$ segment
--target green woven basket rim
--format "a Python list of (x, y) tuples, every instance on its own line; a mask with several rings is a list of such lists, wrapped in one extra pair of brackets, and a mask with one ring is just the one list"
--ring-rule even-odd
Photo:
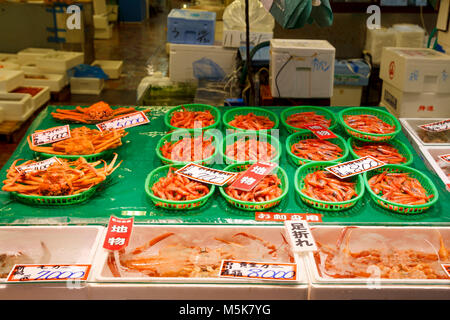
[[(226, 128), (231, 129), (236, 131), (247, 132), (269, 131), (272, 130), (277, 129), (279, 125), (279, 119), (277, 115), (273, 112), (270, 110), (262, 108), (256, 107), (238, 107), (227, 110), (222, 117), (222, 121)], [(250, 130), (238, 128), (230, 125), (227, 121), (228, 116), (232, 113), (235, 114), (240, 113), (242, 110), (242, 114), (248, 114), (254, 111), (258, 111), (266, 114), (273, 122), (274, 120), (274, 125), (271, 129), (257, 130)]]
[[(384, 166), (370, 171), (363, 174), (364, 179), (364, 183), (369, 192), (373, 199), (376, 199), (394, 207), (401, 207), (411, 209), (416, 209), (427, 208), (431, 206), (436, 203), (439, 197), (439, 194), (436, 187), (431, 180), (424, 174), (418, 170), (404, 165), (393, 164), (389, 164)], [(425, 180), (432, 191), (432, 193), (434, 196), (430, 201), (424, 204), (420, 205), (415, 205), (401, 204), (390, 201), (384, 199), (378, 195), (371, 189), (369, 185), (368, 180), (377, 173), (380, 173), (390, 169), (396, 169), (406, 173), (412, 173), (419, 176)], [(397, 209), (392, 211), (398, 211)]]
[(99, 153), (83, 155), (63, 155), (40, 152), (35, 151), (36, 154), (43, 157), (44, 158), (50, 158), (55, 157), (63, 159), (72, 160), (74, 161), (80, 158), (90, 159), (93, 158), (101, 158), (107, 156), (108, 156), (113, 153), (115, 149), (110, 149)]
[[(276, 173), (280, 179), (280, 173), (284, 180), (285, 184), (284, 183), (282, 194), (278, 197), (274, 199), (268, 201), (260, 202), (252, 202), (239, 200), (231, 197), (224, 191), (224, 187), (219, 187), (219, 190), (223, 197), (230, 201), (246, 206), (263, 206), (271, 204), (275, 202), (280, 201), (287, 195), (289, 188), (289, 182), (288, 177), (284, 169), (278, 165)], [(226, 167), (223, 171), (227, 171), (233, 168), (237, 167), (241, 167), (245, 165), (250, 165), (256, 162), (247, 162), (241, 163), (232, 164)], [(237, 172), (241, 172), (245, 170), (241, 170)]]
[(100, 185), (101, 183), (98, 184), (93, 186), (89, 189), (80, 193), (72, 195), (62, 196), (43, 196), (27, 195), (16, 192), (12, 192), (12, 195), (18, 198), (26, 199), (32, 201), (41, 202), (40, 199), (45, 200), (64, 200), (82, 197), (83, 196), (88, 195), (89, 197), (92, 196), (95, 191)]
[[(317, 137), (311, 132), (297, 132), (288, 136), (286, 140), (286, 149), (289, 156), (294, 160), (298, 160), (304, 162), (330, 162), (328, 161), (317, 161), (301, 158), (292, 153), (291, 148), (293, 144), (293, 140), (299, 136), (301, 136), (303, 141), (304, 140), (313, 138)], [(327, 140), (333, 143), (335, 142), (331, 141), (336, 139), (342, 144), (338, 146), (343, 148), (343, 156), (333, 160), (329, 160), (332, 162), (339, 162), (344, 159), (346, 159), (349, 154), (349, 148), (345, 139), (338, 135), (336, 135), (338, 138), (328, 139)]]
[(328, 129), (332, 131), (337, 127), (338, 123), (338, 122), (334, 113), (327, 109), (322, 107), (314, 106), (295, 106), (283, 110), (280, 115), (282, 125), (288, 130), (292, 130), (298, 132), (310, 132), (310, 130), (306, 129), (299, 128), (289, 125), (286, 121), (288, 116), (287, 115), (287, 114), (292, 111), (297, 110), (299, 111), (296, 113), (307, 112), (306, 110), (313, 110), (322, 112), (328, 115), (331, 120), (331, 124), (329, 128)]
[[(393, 147), (397, 148), (400, 153), (404, 156), (406, 157), (407, 161), (401, 164), (406, 166), (410, 165), (413, 161), (413, 155), (412, 153), (404, 143), (395, 138), (387, 141), (382, 141), (378, 142), (374, 141), (372, 142), (364, 141), (357, 139), (353, 137), (349, 137), (347, 141), (348, 148), (350, 152), (354, 159), (357, 159), (362, 158), (356, 154), (353, 149), (353, 144), (356, 143), (369, 144), (374, 143), (372, 144), (379, 143), (384, 143), (393, 145)], [(399, 148), (396, 147), (399, 146)]]
[[(228, 135), (223, 139), (222, 146), (220, 149), (220, 153), (223, 159), (225, 159), (225, 164), (242, 164), (248, 162), (255, 162), (259, 160), (244, 161), (240, 161), (226, 156), (225, 151), (227, 144), (228, 140), (235, 141), (239, 140), (233, 138), (242, 136), (247, 137), (254, 134), (257, 137), (265, 137), (267, 142), (273, 145), (277, 151), (276, 156), (272, 159), (269, 160), (269, 162), (278, 162), (281, 156), (282, 150), (281, 144), (279, 140), (275, 137), (264, 133), (259, 133), (256, 131), (247, 131), (243, 132), (238, 132)], [(271, 142), (274, 141), (274, 144)]]
[[(338, 119), (340, 123), (346, 130), (354, 132), (359, 134), (368, 136), (373, 137), (393, 137), (398, 134), (401, 130), (401, 126), (399, 121), (393, 115), (388, 112), (381, 110), (371, 108), (361, 107), (351, 107), (343, 110), (338, 113)], [(385, 116), (390, 118), (393, 122), (395, 126), (395, 131), (391, 133), (381, 134), (368, 133), (366, 132), (357, 130), (352, 128), (344, 122), (343, 116), (350, 112), (354, 111), (361, 111), (360, 114), (366, 114), (367, 112), (372, 113), (377, 113)]]
[[(365, 187), (362, 175), (358, 175), (355, 177), (357, 185), (359, 185), (362, 191), (355, 197), (349, 200), (338, 202), (324, 201), (313, 198), (306, 195), (302, 192), (300, 188), (299, 181), (305, 177), (307, 173), (307, 168), (312, 168), (318, 169), (314, 171), (322, 170), (326, 170), (324, 168), (340, 163), (336, 162), (310, 162), (298, 168), (295, 173), (294, 184), (296, 192), (302, 197), (314, 202), (331, 206), (338, 206), (345, 205), (350, 203), (359, 201), (363, 196), (365, 192)], [(333, 209), (333, 211), (338, 211), (342, 209)]]
[[(206, 195), (200, 198), (194, 199), (195, 200), (180, 201), (168, 200), (160, 198), (154, 195), (151, 190), (150, 181), (152, 177), (162, 171), (168, 172), (170, 167), (181, 168), (185, 165), (179, 164), (168, 164), (170, 165), (165, 165), (157, 168), (151, 171), (147, 176), (145, 183), (145, 191), (149, 197), (153, 200), (157, 202), (161, 202), (174, 205), (188, 205), (194, 203), (200, 202), (201, 201), (205, 201), (211, 197), (215, 190), (215, 186), (210, 184), (210, 192)], [(181, 211), (185, 208), (180, 208)]]
[[(207, 162), (215, 158), (219, 154), (220, 148), (219, 138), (215, 134), (208, 132), (203, 132), (184, 131), (184, 129), (176, 130), (162, 137), (159, 141), (155, 149), (157, 157), (163, 162), (167, 162), (171, 164), (186, 164), (191, 162), (196, 163), (202, 163)], [(192, 135), (190, 136), (201, 134), (209, 135), (213, 137), (213, 144), (215, 148), (214, 152), (211, 156), (204, 159), (193, 161), (175, 161), (164, 157), (161, 152), (160, 149), (166, 141), (171, 141), (171, 137), (175, 134), (179, 134), (180, 133), (186, 133)]]
[[(182, 129), (185, 130), (189, 130), (191, 131), (196, 129), (199, 130), (199, 129), (204, 130), (216, 128), (220, 123), (221, 119), (221, 114), (219, 109), (213, 106), (204, 104), (184, 104), (175, 107), (171, 109), (165, 114), (164, 118), (164, 122), (166, 126), (172, 130)], [(181, 128), (173, 126), (170, 123), (171, 116), (173, 112), (177, 111), (182, 108), (183, 107), (184, 107), (189, 110), (190, 109), (209, 109), (213, 115), (215, 119), (215, 123), (211, 125), (205, 127), (199, 128)]]

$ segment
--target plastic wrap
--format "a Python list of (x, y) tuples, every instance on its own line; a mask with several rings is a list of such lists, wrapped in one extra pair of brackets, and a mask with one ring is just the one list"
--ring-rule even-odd
[[(274, 28), (274, 18), (268, 13), (259, 0), (249, 0), (249, 12), (250, 30), (253, 32), (272, 32)], [(245, 1), (241, 0), (235, 0), (228, 6), (226, 8), (224, 12), (223, 17), (224, 28), (231, 30), (236, 30), (245, 31), (246, 27), (245, 18)]]

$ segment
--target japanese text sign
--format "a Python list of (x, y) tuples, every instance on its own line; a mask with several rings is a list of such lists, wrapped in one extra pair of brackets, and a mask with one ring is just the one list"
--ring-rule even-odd
[(21, 173), (25, 173), (35, 171), (41, 171), (45, 170), (50, 167), (53, 163), (57, 162), (61, 163), (60, 160), (55, 157), (51, 157), (53, 158), (45, 159), (45, 160), (26, 165), (23, 165), (15, 167), (18, 172)]
[(55, 127), (48, 129), (34, 132), (31, 137), (32, 145), (37, 146), (53, 143), (67, 139), (71, 137), (70, 132), (70, 128), (68, 124), (64, 126)]
[(337, 138), (337, 136), (330, 130), (326, 127), (322, 125), (318, 124), (305, 124), (304, 127), (309, 130), (313, 132), (318, 138), (322, 140), (327, 139)]
[(12, 269), (7, 278), (6, 282), (18, 282), (31, 281), (35, 282), (56, 281), (65, 281), (72, 280), (83, 281), (87, 280), (91, 267), (89, 264), (76, 264), (72, 265), (68, 264), (58, 265), (49, 265), (27, 264), (15, 265)]
[(446, 119), (446, 120), (420, 125), (418, 126), (424, 130), (431, 132), (438, 132), (445, 131), (449, 129), (450, 129), (450, 119)]
[(287, 281), (293, 281), (297, 280), (297, 265), (292, 263), (277, 263), (269, 262), (271, 263), (257, 262), (223, 260), (221, 265), (219, 277), (255, 279)]
[(134, 113), (129, 114), (106, 121), (96, 125), (100, 131), (105, 131), (115, 129), (123, 129), (137, 126), (149, 123), (150, 122), (144, 112), (139, 111)]
[(310, 228), (307, 221), (299, 220), (300, 221), (292, 220), (288, 220), (284, 222), (287, 235), (290, 242), (292, 251), (295, 252), (299, 252), (316, 251), (317, 247), (313, 237), (311, 233)]
[(119, 250), (127, 246), (132, 232), (133, 222), (134, 218), (121, 219), (111, 216), (109, 222), (108, 227), (103, 246), (104, 249), (111, 250)]
[(232, 181), (237, 175), (237, 173), (223, 171), (211, 168), (205, 167), (194, 163), (190, 163), (176, 171), (175, 173), (186, 177), (190, 179), (198, 181), (204, 183), (222, 186)]
[(289, 220), (305, 220), (311, 222), (322, 222), (322, 214), (310, 213), (285, 213), (263, 212), (256, 212), (255, 215), (255, 220), (258, 221), (274, 221), (281, 222)]
[(354, 160), (327, 167), (325, 169), (338, 177), (342, 179), (362, 173), (368, 171), (384, 166), (386, 163), (382, 162), (371, 156), (367, 156)]
[(270, 173), (277, 167), (277, 163), (260, 162), (256, 162), (249, 167), (242, 175), (231, 184), (231, 187), (241, 190), (245, 191), (249, 191), (253, 189), (264, 177)]

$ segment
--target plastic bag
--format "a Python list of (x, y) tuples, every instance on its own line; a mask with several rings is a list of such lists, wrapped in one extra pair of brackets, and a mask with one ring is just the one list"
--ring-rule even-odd
[(192, 63), (193, 67), (194, 77), (200, 80), (205, 80), (216, 81), (223, 80), (226, 75), (223, 69), (216, 63), (210, 59), (205, 57)]
[(70, 77), (81, 77), (94, 78), (107, 79), (109, 78), (107, 74), (99, 67), (97, 66), (93, 66), (85, 64), (80, 64), (69, 70), (69, 73), (68, 71)]
[[(250, 30), (253, 32), (273, 32), (275, 22), (273, 17), (268, 13), (259, 0), (249, 0), (249, 12)], [(229, 5), (224, 9), (223, 18), (224, 28), (230, 30), (246, 31), (245, 14), (245, 0), (235, 0)]]

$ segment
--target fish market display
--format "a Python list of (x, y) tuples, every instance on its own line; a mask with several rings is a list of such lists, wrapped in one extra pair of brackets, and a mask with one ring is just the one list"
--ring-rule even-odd
[(301, 158), (316, 161), (325, 161), (334, 160), (339, 158), (343, 156), (343, 150), (337, 145), (330, 142), (326, 140), (314, 139), (304, 139), (306, 140), (301, 140), (291, 146), (291, 150), (293, 154)]
[(419, 129), (418, 134), (421, 140), (425, 143), (449, 143), (450, 141), (450, 132), (449, 130), (440, 132), (432, 132), (424, 130), (420, 130)]
[(363, 132), (377, 134), (384, 134), (391, 133), (395, 131), (395, 126), (390, 125), (385, 122), (374, 115), (363, 114), (361, 115), (348, 115), (344, 116), (344, 122), (352, 128)]
[(299, 113), (296, 113), (291, 115), (286, 118), (286, 123), (291, 126), (298, 128), (305, 129), (304, 125), (309, 125), (316, 124), (322, 125), (326, 127), (330, 127), (331, 123), (331, 119), (326, 119), (325, 116), (318, 114), (314, 112), (303, 112)]
[[(89, 163), (83, 158), (73, 161), (67, 161), (64, 159), (59, 159), (51, 165), (45, 170), (25, 172), (16, 170), (16, 165), (21, 159), (16, 160), (7, 171), (7, 179), (3, 181), (4, 185), (1, 190), (8, 192), (15, 192), (26, 195), (43, 196), (61, 196), (77, 194), (88, 190), (94, 186), (102, 182), (116, 169), (120, 166), (121, 162), (114, 167), (117, 157), (117, 153), (109, 165), (103, 160), (97, 161), (93, 163)], [(28, 165), (36, 162), (32, 159), (21, 164), (22, 165)]]
[(427, 195), (426, 191), (417, 179), (410, 177), (408, 173), (390, 173), (385, 171), (370, 178), (368, 182), (370, 187), (377, 195), (381, 195), (382, 198), (399, 204), (418, 205), (427, 203), (434, 195)]
[(267, 130), (273, 128), (276, 123), (265, 116), (258, 116), (251, 112), (245, 115), (240, 115), (236, 114), (233, 119), (228, 124), (234, 127), (247, 130)]
[(215, 124), (215, 119), (213, 115), (209, 110), (201, 111), (189, 111), (184, 107), (182, 107), (183, 111), (177, 111), (173, 112), (170, 120), (170, 124), (175, 127), (180, 128), (203, 128)]
[(27, 254), (21, 251), (0, 252), (0, 279), (7, 277), (12, 269), (16, 264), (30, 264), (37, 263), (46, 264), (50, 259), (50, 252), (44, 242), (41, 241), (40, 244), (43, 252), (42, 256), (39, 261), (35, 261)]
[[(263, 202), (272, 200), (280, 197), (283, 192), (281, 188), (281, 181), (276, 174), (271, 174), (266, 176), (250, 191), (245, 191), (234, 188), (230, 186), (227, 187), (223, 190), (231, 197), (238, 200), (252, 202)], [(240, 178), (245, 172), (242, 172), (235, 180), (239, 180)]]
[(403, 155), (399, 153), (397, 149), (393, 146), (387, 143), (373, 143), (369, 144), (365, 144), (361, 146), (354, 145), (353, 148), (354, 153), (361, 157), (372, 156), (380, 161), (390, 164), (398, 164), (405, 163), (407, 160)]
[(171, 232), (162, 233), (154, 238), (138, 247), (109, 254), (107, 264), (114, 277), (138, 276), (159, 277), (193, 277), (197, 278), (210, 277), (218, 277), (222, 260), (240, 260), (249, 261), (282, 262), (289, 263), (294, 261), (288, 245), (281, 233), (284, 242), (278, 247), (272, 243), (250, 233), (244, 232), (230, 232), (218, 231), (207, 238), (204, 234), (193, 236)]
[(207, 185), (187, 178), (178, 174), (175, 174), (176, 169), (170, 168), (168, 173), (166, 177), (161, 177), (151, 188), (154, 195), (162, 199), (168, 200), (179, 201), (185, 201), (194, 200), (203, 197), (208, 194), (210, 190)]
[(184, 137), (176, 142), (174, 143), (167, 141), (160, 149), (162, 154), (166, 159), (170, 159), (176, 161), (194, 161), (206, 159), (214, 154), (215, 150), (213, 143), (213, 137), (196, 136), (198, 137)]
[(36, 146), (33, 145), (29, 135), (27, 138), (30, 149), (34, 151), (58, 155), (86, 155), (99, 153), (110, 149), (114, 149), (122, 145), (121, 138), (128, 134), (125, 130), (121, 129), (117, 130), (111, 130), (102, 132), (98, 130), (85, 127), (80, 127), (71, 130), (70, 133), (71, 137), (61, 141), (53, 143), (50, 147)]
[(272, 159), (277, 155), (277, 151), (274, 146), (269, 143), (265, 141), (261, 141), (256, 139), (247, 139), (241, 138), (232, 144), (227, 146), (225, 151), (225, 155), (230, 158), (239, 161), (268, 161)]
[(350, 182), (336, 177), (328, 171), (323, 171), (319, 170), (312, 173), (307, 174), (304, 180), (304, 187), (302, 190), (303, 193), (312, 198), (323, 201), (334, 202), (340, 202), (350, 200), (357, 196), (355, 188), (356, 183)]

